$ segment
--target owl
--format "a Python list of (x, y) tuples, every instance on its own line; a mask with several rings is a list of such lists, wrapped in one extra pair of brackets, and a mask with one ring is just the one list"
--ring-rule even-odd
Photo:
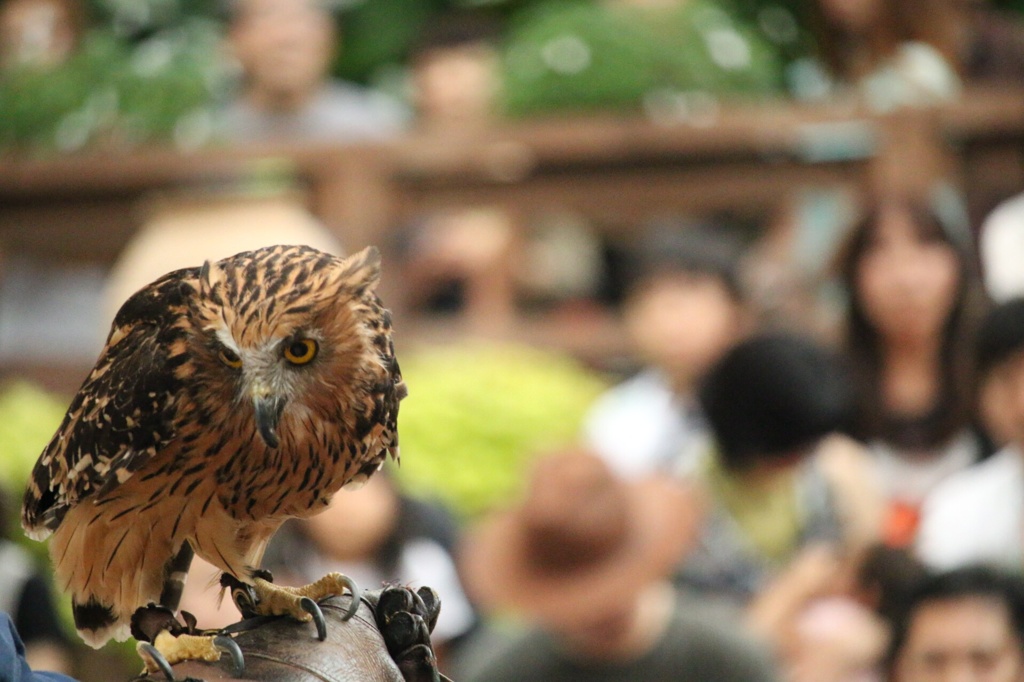
[(130, 297), (117, 313), (104, 349), (32, 472), (24, 498), (21, 523), (31, 537), (51, 537), (50, 550), (58, 586), (71, 594), (75, 625), (85, 641), (98, 648), (110, 638), (126, 639), (132, 613), (151, 602), (175, 609), (193, 551), (244, 585), (261, 582), (259, 567), (267, 542), (286, 518), (316, 515), (339, 489), (366, 481), (389, 455), (398, 460), (397, 412), (406, 390), (394, 352), (390, 315), (374, 292), (379, 280), (379, 254), (372, 248), (343, 259), (303, 246), (272, 246), (165, 275)]

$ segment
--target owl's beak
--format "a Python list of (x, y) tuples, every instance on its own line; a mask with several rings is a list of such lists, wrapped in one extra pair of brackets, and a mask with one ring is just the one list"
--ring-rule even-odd
[(285, 399), (260, 392), (254, 394), (253, 399), (255, 411), (255, 419), (258, 430), (266, 445), (275, 449), (279, 444), (279, 439), (276, 430), (285, 405)]

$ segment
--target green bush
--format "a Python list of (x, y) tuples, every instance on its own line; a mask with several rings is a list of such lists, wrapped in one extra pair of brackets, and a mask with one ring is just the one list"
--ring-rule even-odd
[(692, 0), (675, 9), (653, 11), (588, 2), (550, 2), (526, 9), (511, 22), (503, 59), (504, 107), (509, 114), (519, 116), (554, 111), (607, 109), (634, 110), (674, 101), (685, 108), (687, 97), (707, 98), (772, 95), (781, 92), (783, 68), (789, 52), (798, 53), (803, 34), (794, 15), (784, 7), (772, 5), (759, 12), (736, 12), (727, 1)]
[(569, 358), (556, 353), (514, 345), (462, 344), (451, 347), (428, 348), (402, 356), (402, 370), (410, 393), (402, 403), (399, 425), (402, 462), (397, 474), (404, 487), (414, 493), (443, 500), (465, 518), (510, 501), (520, 491), (529, 461), (542, 450), (571, 444), (576, 439), (584, 413), (605, 385), (602, 380)]
[(109, 27), (88, 31), (78, 51), (65, 63), (49, 68), (23, 66), (0, 75), (0, 148), (23, 150), (73, 152), (92, 146), (127, 148), (154, 142), (172, 142), (182, 147), (194, 147), (206, 142), (212, 132), (215, 95), (223, 89), (225, 79), (217, 52), (220, 39), (217, 24), (205, 20), (193, 19), (138, 40), (123, 37)]
[(19, 496), (16, 502), (20, 504), (20, 497), (33, 467), (43, 449), (47, 445), (61, 423), (68, 405), (29, 383), (19, 382), (6, 385), (0, 393), (0, 485)]

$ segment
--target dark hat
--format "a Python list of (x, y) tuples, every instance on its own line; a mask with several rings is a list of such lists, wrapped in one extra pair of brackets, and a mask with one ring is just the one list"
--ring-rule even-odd
[(982, 376), (1015, 353), (1024, 350), (1024, 298), (1015, 298), (1002, 303), (989, 312), (979, 330), (976, 345), (976, 360), (978, 373)]
[(851, 395), (846, 378), (833, 355), (808, 339), (785, 334), (760, 335), (744, 341), (725, 354), (706, 376), (699, 392), (699, 400), (713, 431), (723, 462), (727, 468), (741, 469), (757, 460), (790, 455), (794, 450), (811, 445), (819, 438), (842, 427), (849, 414)]
[(673, 481), (658, 479), (627, 483), (616, 478), (601, 459), (580, 449), (542, 458), (535, 465), (524, 501), (516, 507), (485, 520), (468, 534), (462, 550), (462, 573), (467, 592), (486, 608), (507, 608), (543, 621), (583, 618), (604, 613), (607, 608), (671, 572), (697, 535), (699, 506), (692, 492)]

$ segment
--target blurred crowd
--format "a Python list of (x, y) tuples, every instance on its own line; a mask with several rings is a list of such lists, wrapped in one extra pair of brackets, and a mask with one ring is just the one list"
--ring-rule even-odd
[[(517, 444), (529, 465), (518, 472), (520, 494), (472, 515), (411, 491), (400, 474), (386, 469), (359, 492), (340, 493), (322, 516), (285, 524), (264, 560), (281, 583), (302, 584), (337, 569), (370, 588), (389, 582), (433, 586), (443, 601), (433, 640), (444, 672), (455, 680), (668, 680), (824, 682), (1024, 681), (1024, 195), (1008, 199), (979, 224), (972, 224), (954, 183), (904, 170), (861, 192), (814, 187), (787, 199), (764, 236), (712, 216), (674, 216), (637, 227), (628, 243), (602, 243), (581, 219), (557, 215), (522, 244), (514, 219), (492, 206), (433, 213), (402, 229), (390, 249), (415, 310), (461, 310), (478, 320), (510, 322), (512, 302), (572, 307), (592, 298), (615, 307), (630, 350), (560, 448)], [(771, 4), (752, 19), (762, 32), (746, 33), (744, 4), (718, 0), (618, 0), (548, 4), (522, 12), (505, 35), (491, 17), (455, 11), (424, 31), (411, 56), (405, 91), (390, 94), (330, 76), (340, 41), (334, 14), (315, 0), (239, 0), (229, 3), (220, 48), (230, 53), (235, 85), (208, 116), (195, 107), (172, 126), (176, 142), (381, 141), (411, 130), (483, 126), (503, 110), (514, 113), (632, 106), (655, 118), (693, 116), (711, 91), (745, 96), (780, 88), (797, 100), (847, 103), (881, 112), (952, 101), (976, 84), (1024, 87), (1024, 19), (978, 0), (822, 0)], [(287, 194), (220, 197), (164, 206), (128, 244), (106, 282), (105, 305), (110, 312), (136, 287), (170, 269), (285, 240), (341, 253), (345, 246)], [(5, 529), (0, 544), (0, 609), (12, 615), (33, 666), (88, 677), (40, 561)], [(10, 78), (90, 56), (80, 3), (69, 0), (1, 0), (0, 67)], [(239, 617), (211, 588), (216, 573), (197, 559), (183, 606), (209, 628)], [(94, 97), (76, 128), (64, 123), (58, 147), (74, 149), (96, 134), (133, 135)], [(696, 36), (707, 54), (668, 50)], [(16, 507), (16, 490), (0, 501)]]
[[(590, 110), (636, 111), (664, 124), (707, 120), (723, 102), (749, 102), (770, 98), (857, 102), (878, 111), (948, 100), (974, 84), (1018, 86), (1024, 73), (1024, 30), (1013, 0), (856, 0), (497, 0), (486, 4), (437, 0), (410, 8), (400, 0), (378, 0), (372, 3), (205, 0), (189, 4), (154, 0), (4, 0), (0, 15), (0, 147), (23, 152), (128, 149), (157, 142), (188, 149), (214, 143), (277, 140), (379, 140), (406, 129), (476, 125), (490, 116), (513, 117)], [(369, 89), (335, 74), (373, 84)]]

